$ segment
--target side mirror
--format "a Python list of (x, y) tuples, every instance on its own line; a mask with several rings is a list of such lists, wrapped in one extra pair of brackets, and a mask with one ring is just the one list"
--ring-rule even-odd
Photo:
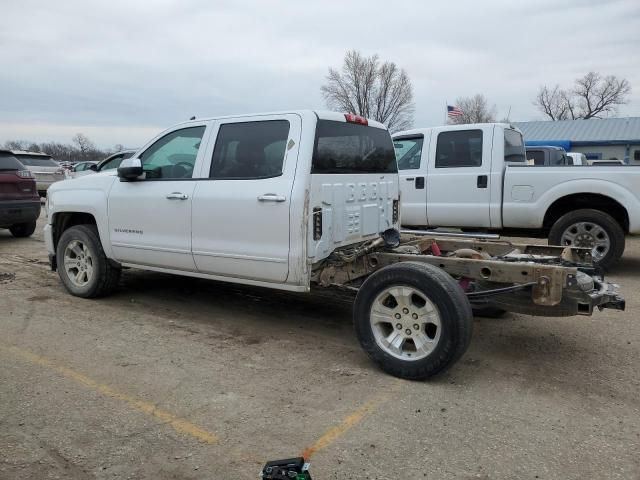
[(95, 171), (97, 171), (97, 164), (90, 164), (88, 168), (88, 170)]
[(118, 177), (120, 177), (121, 181), (132, 181), (140, 177), (143, 173), (143, 169), (141, 161), (139, 158), (128, 158), (123, 160), (117, 170)]

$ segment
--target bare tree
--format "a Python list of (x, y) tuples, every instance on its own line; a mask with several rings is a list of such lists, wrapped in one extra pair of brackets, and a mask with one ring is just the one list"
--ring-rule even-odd
[(603, 77), (599, 72), (590, 72), (576, 80), (573, 88), (569, 90), (563, 90), (557, 84), (552, 90), (545, 86), (540, 87), (539, 91), (533, 103), (546, 115), (552, 120), (601, 118), (617, 112), (617, 106), (628, 103), (628, 97), (631, 92), (631, 87), (627, 79), (620, 79), (613, 75)]
[(462, 111), (462, 115), (450, 118), (450, 123), (455, 124), (484, 123), (495, 121), (496, 111), (495, 105), (490, 107), (489, 106), (487, 98), (482, 94), (477, 94), (471, 97), (459, 97), (456, 101), (456, 106)]
[(371, 118), (385, 124), (392, 132), (412, 127), (414, 109), (412, 85), (406, 71), (397, 67), (395, 63), (386, 61), (381, 63), (378, 56), (364, 57), (359, 51), (351, 50), (346, 53), (341, 71), (331, 68), (327, 77), (327, 83), (321, 87), (321, 91), (328, 107), (334, 109)]

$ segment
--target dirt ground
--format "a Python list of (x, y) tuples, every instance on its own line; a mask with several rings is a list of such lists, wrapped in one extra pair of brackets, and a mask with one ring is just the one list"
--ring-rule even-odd
[(118, 293), (106, 299), (84, 300), (67, 295), (56, 274), (48, 270), (41, 228), (30, 239), (15, 239), (0, 229), (0, 479), (256, 479), (265, 460), (310, 454), (313, 479), (640, 479), (640, 324), (637, 318), (640, 257), (640, 239), (629, 239), (625, 258), (609, 276), (620, 283), (627, 300), (627, 312), (603, 311), (591, 317), (543, 318), (512, 314), (502, 319), (477, 318), (471, 347), (461, 361), (448, 372), (429, 382), (404, 382), (381, 373), (360, 350), (352, 330), (349, 305), (300, 296), (153, 273), (127, 270)]

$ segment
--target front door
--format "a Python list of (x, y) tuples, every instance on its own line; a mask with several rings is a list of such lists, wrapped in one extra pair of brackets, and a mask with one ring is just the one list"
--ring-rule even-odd
[(212, 160), (202, 175), (210, 178), (198, 181), (193, 202), (193, 252), (197, 270), (203, 273), (269, 282), (284, 282), (288, 277), (290, 232), (289, 213), (300, 139), (301, 118), (297, 115), (287, 114), (232, 119), (219, 122), (215, 144), (208, 149), (207, 157)]
[(470, 129), (433, 132), (429, 157), (429, 165), (427, 179), (427, 214), (430, 227), (469, 227), (490, 228), (491, 154), (491, 129)]
[(430, 135), (425, 139), (423, 135), (394, 137), (394, 145), (398, 166), (401, 200), (401, 220), (403, 225), (410, 226), (428, 226), (427, 209), (426, 176)]
[(191, 220), (193, 195), (196, 183), (193, 179), (194, 168), (205, 147), (201, 148), (206, 128), (205, 124), (171, 131), (154, 142), (139, 156), (143, 165), (145, 179), (129, 182), (116, 181), (111, 189), (108, 201), (110, 237), (115, 258), (120, 262), (190, 271), (196, 271), (191, 250)]

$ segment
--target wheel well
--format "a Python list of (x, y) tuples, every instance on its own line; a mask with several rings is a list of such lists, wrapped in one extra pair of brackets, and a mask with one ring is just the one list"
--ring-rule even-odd
[(543, 223), (543, 229), (547, 232), (559, 218), (571, 211), (581, 209), (592, 209), (599, 210), (611, 216), (623, 229), (627, 234), (629, 230), (629, 219), (627, 211), (620, 203), (613, 199), (604, 195), (588, 193), (582, 193), (565, 196), (555, 201), (548, 209), (545, 215)]
[(60, 212), (55, 215), (53, 222), (53, 236), (54, 248), (56, 248), (60, 237), (64, 231), (76, 225), (89, 224), (97, 225), (95, 218), (90, 213), (76, 212)]

